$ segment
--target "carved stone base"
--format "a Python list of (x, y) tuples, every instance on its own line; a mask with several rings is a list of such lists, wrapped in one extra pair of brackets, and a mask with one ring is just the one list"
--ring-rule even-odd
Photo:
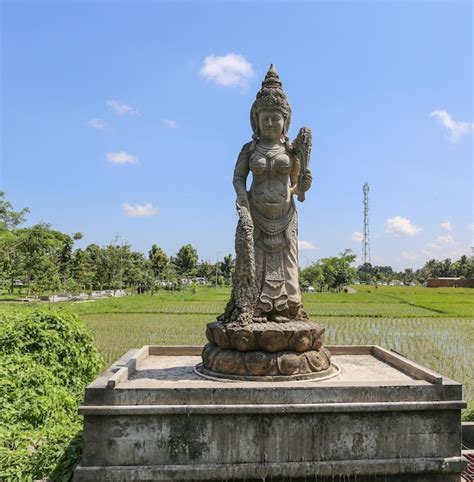
[(261, 351), (273, 353), (285, 351), (300, 352), (305, 352), (309, 350), (319, 350), (323, 344), (325, 329), (319, 325), (308, 321), (294, 321), (283, 323), (274, 322), (254, 323), (243, 325), (235, 323), (225, 323), (217, 321), (207, 324), (206, 335), (209, 342), (223, 349), (232, 349), (244, 352), (255, 351)]
[(211, 377), (247, 380), (276, 381), (326, 377), (326, 375), (334, 375), (338, 373), (337, 367), (331, 366), (329, 351), (324, 348), (317, 350), (310, 350), (305, 352), (285, 351), (272, 353), (259, 351), (242, 352), (230, 349), (222, 349), (213, 344), (209, 343), (203, 349), (202, 357), (203, 362), (201, 367), (197, 367), (198, 372)]
[(324, 328), (312, 322), (299, 320), (282, 323), (272, 321), (246, 324), (215, 322), (207, 324), (206, 336), (209, 342), (204, 348), (202, 355), (203, 363), (195, 368), (198, 373), (214, 378), (269, 381), (315, 378), (337, 375), (337, 367), (331, 366), (329, 350), (323, 348)]

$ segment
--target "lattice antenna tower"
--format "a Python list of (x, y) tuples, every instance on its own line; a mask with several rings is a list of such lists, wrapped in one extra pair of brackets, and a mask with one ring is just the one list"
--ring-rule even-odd
[(370, 251), (369, 228), (369, 201), (368, 196), (369, 190), (369, 186), (366, 181), (363, 186), (363, 192), (364, 198), (363, 202), (364, 212), (363, 231), (362, 250), (362, 265), (370, 261)]

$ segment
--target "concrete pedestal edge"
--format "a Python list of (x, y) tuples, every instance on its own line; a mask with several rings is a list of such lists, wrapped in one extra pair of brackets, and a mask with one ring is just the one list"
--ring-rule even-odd
[(274, 463), (247, 463), (228, 465), (211, 464), (193, 465), (127, 466), (99, 467), (84, 467), (79, 465), (76, 469), (74, 481), (87, 481), (128, 480), (140, 481), (149, 480), (163, 481), (176, 480), (186, 480), (253, 479), (269, 477), (298, 477), (331, 476), (338, 474), (349, 476), (364, 476), (410, 474), (460, 474), (464, 469), (467, 463), (463, 457), (442, 458), (386, 459), (379, 460), (325, 461)]

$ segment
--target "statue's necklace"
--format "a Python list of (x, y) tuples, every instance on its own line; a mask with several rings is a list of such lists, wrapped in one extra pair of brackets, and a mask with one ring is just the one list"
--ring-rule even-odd
[(276, 145), (271, 147), (267, 147), (257, 144), (256, 147), (256, 151), (261, 155), (265, 157), (267, 163), (269, 174), (273, 173), (273, 169), (274, 165), (275, 157), (285, 151), (284, 146), (280, 145)]

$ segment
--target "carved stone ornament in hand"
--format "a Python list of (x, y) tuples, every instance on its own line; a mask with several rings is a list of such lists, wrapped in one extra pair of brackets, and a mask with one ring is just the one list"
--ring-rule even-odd
[(307, 192), (311, 187), (312, 183), (312, 175), (310, 170), (308, 168), (304, 174), (303, 174), (301, 187), (303, 192)]

